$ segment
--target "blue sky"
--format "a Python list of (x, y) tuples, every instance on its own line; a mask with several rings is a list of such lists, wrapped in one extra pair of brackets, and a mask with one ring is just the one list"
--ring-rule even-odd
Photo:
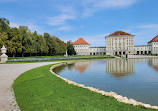
[(136, 35), (135, 38), (135, 45), (144, 45), (154, 37), (158, 34), (158, 10), (157, 3), (158, 5), (158, 0), (0, 0), (0, 16), (7, 18), (10, 22), (11, 27), (17, 27), (20, 25), (24, 25), (28, 26), (31, 31), (35, 31), (36, 30), (39, 34), (43, 34), (45, 32), (49, 33), (50, 35), (54, 35), (65, 41), (70, 40), (74, 41), (82, 37), (93, 46), (105, 46), (105, 36), (115, 31), (119, 30), (128, 32), (128, 33)]

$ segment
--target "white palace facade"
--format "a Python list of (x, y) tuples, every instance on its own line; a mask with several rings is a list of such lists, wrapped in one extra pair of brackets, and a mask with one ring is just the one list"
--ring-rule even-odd
[(72, 43), (77, 54), (78, 55), (127, 55), (145, 55), (158, 54), (158, 36), (157, 36), (150, 41), (149, 41), (147, 45), (140, 45), (134, 46), (134, 36), (136, 35), (132, 35), (128, 33), (121, 31), (117, 31), (107, 36), (105, 36), (106, 43), (106, 47), (91, 47), (89, 43), (88, 43), (82, 38), (80, 38), (76, 41)]

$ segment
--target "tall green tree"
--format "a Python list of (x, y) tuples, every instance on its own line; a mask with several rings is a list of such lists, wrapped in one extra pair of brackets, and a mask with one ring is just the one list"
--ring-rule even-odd
[(16, 54), (21, 53), (22, 53), (22, 51), (24, 47), (22, 45), (22, 37), (20, 33), (19, 29), (15, 28), (12, 28), (9, 33), (9, 37), (8, 50), (13, 56), (13, 58)]
[(48, 47), (48, 55), (55, 55), (55, 49), (54, 44), (55, 46), (55, 41), (52, 39), (48, 33), (44, 33), (44, 39), (46, 40), (46, 44)]
[(38, 48), (37, 45), (38, 47), (37, 38), (38, 40), (38, 35), (36, 31), (34, 31), (33, 36), (33, 44), (32, 48), (34, 49), (34, 53), (35, 53), (37, 57), (38, 51), (37, 53)]
[(61, 52), (60, 45), (57, 41), (55, 37), (51, 37), (52, 40), (51, 40), (53, 44), (53, 55), (61, 55)]
[(27, 34), (27, 38), (26, 36), (24, 40), (23, 41), (24, 45), (25, 49), (24, 47), (24, 52), (23, 53), (31, 56), (33, 54), (37, 52), (36, 49), (35, 45), (37, 44), (35, 44), (36, 42), (34, 39), (34, 37), (32, 33), (30, 32), (28, 32)]
[(10, 28), (9, 25), (10, 23), (8, 22), (10, 21), (4, 18), (0, 18), (0, 33), (4, 32), (8, 32)]
[(0, 32), (0, 49), (3, 45), (7, 46), (8, 42), (8, 34), (6, 32), (2, 32), (1, 34)]
[(27, 26), (19, 26), (20, 36), (21, 34), (22, 40), (22, 47), (23, 45), (22, 54), (22, 58), (24, 55), (24, 53), (32, 53), (28, 50), (31, 50), (28, 48), (31, 48), (32, 42), (32, 37), (31, 39), (29, 33), (30, 35), (30, 31)]
[(59, 45), (60, 55), (61, 55), (65, 54), (66, 50), (66, 43), (63, 42), (65, 41), (60, 40), (57, 36), (56, 41), (57, 41)]
[(51, 36), (47, 33), (44, 33), (44, 37), (46, 41), (46, 43), (49, 49), (48, 51), (49, 53), (47, 54), (52, 55), (63, 55), (65, 53), (66, 49), (66, 44), (58, 38), (54, 36), (50, 37)]
[(37, 42), (36, 46), (37, 44), (37, 52), (42, 55), (44, 55), (48, 53), (48, 49), (49, 49), (47, 45), (46, 46), (46, 42), (43, 36), (42, 35), (38, 35), (37, 37), (37, 41), (35, 42)]
[(3, 44), (4, 45), (6, 46), (8, 50), (8, 54), (10, 55), (17, 56), (40, 55), (62, 55), (65, 53), (66, 49), (66, 45), (63, 41), (58, 38), (54, 36), (51, 37), (48, 33), (44, 33), (44, 36), (40, 35), (38, 35), (36, 31), (32, 33), (28, 28), (27, 26), (19, 26), (19, 28), (10, 28), (9, 25), (9, 20), (8, 20), (4, 18), (0, 18), (0, 46), (1, 48)]
[(74, 48), (73, 43), (72, 45), (70, 41), (68, 41), (67, 44), (67, 51), (68, 55), (76, 55), (76, 52)]

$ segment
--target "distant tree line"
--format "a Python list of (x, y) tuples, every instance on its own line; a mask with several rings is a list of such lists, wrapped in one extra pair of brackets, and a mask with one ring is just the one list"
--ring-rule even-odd
[(21, 57), (28, 56), (43, 56), (60, 55), (64, 55), (67, 49), (66, 43), (58, 38), (59, 37), (51, 36), (47, 33), (45, 33), (42, 35), (37, 34), (37, 32), (36, 31), (32, 33), (28, 28), (27, 26), (19, 26), (19, 28), (13, 27), (15, 28), (11, 28), (9, 25), (9, 21), (8, 20), (4, 18), (0, 18), (0, 48), (4, 45), (5, 45), (7, 49), (7, 54), (10, 56), (14, 56), (12, 57), (19, 56), (23, 56)]

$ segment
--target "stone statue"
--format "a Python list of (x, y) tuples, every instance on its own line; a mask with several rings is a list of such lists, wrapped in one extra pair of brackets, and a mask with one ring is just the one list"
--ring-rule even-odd
[(66, 54), (63, 56), (67, 57), (68, 55), (67, 51), (66, 49)]
[(3, 46), (1, 49), (2, 55), (0, 56), (1, 58), (1, 62), (4, 63), (8, 60), (8, 56), (6, 54), (7, 49), (6, 49), (4, 45)]

